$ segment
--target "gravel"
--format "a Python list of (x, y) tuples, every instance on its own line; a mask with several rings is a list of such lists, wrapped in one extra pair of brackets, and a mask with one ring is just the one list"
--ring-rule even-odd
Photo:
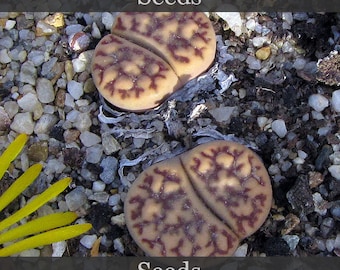
[[(218, 13), (210, 15), (217, 36), (218, 46), (215, 62), (207, 72), (191, 82), (157, 109), (140, 114), (117, 111), (100, 97), (94, 86), (90, 71), (90, 66), (93, 50), (99, 39), (108, 33), (114, 21), (115, 13), (9, 13), (0, 14), (0, 153), (4, 150), (18, 133), (30, 133), (30, 138), (20, 157), (14, 161), (11, 173), (4, 176), (11, 179), (21, 174), (23, 169), (36, 162), (41, 162), (44, 168), (34, 187), (24, 194), (29, 197), (42, 190), (53, 181), (69, 175), (73, 180), (72, 186), (49, 205), (51, 211), (76, 211), (79, 216), (77, 223), (91, 221), (95, 228), (86, 235), (79, 237), (67, 252), (72, 256), (90, 256), (90, 250), (96, 240), (101, 237), (100, 254), (104, 256), (143, 255), (126, 231), (123, 204), (129, 186), (144, 169), (156, 162), (175, 156), (201, 143), (218, 139), (228, 139), (243, 143), (257, 152), (267, 167), (273, 183), (274, 201), (270, 215), (259, 231), (242, 242), (236, 256), (290, 255), (295, 256), (317, 255), (322, 256), (340, 256), (340, 129), (340, 91), (337, 81), (339, 70), (333, 67), (338, 55), (340, 36), (340, 14), (292, 13)], [(53, 245), (49, 256), (65, 256), (65, 245)], [(41, 256), (39, 248), (20, 255)], [(331, 78), (324, 78), (323, 74), (332, 74)], [(11, 209), (7, 209), (5, 214), (11, 215)], [(320, 72), (321, 67), (327, 69), (325, 73)]]

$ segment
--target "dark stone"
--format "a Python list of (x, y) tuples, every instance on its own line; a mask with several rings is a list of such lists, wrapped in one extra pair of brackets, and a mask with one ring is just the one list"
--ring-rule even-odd
[(283, 239), (279, 237), (273, 237), (268, 239), (267, 239), (264, 245), (266, 255), (269, 256), (286, 256), (290, 255), (290, 249), (286, 241)]
[(107, 205), (102, 204), (98, 204), (92, 206), (89, 211), (88, 217), (88, 221), (92, 224), (94, 230), (98, 232), (103, 228), (106, 227), (110, 226), (111, 221), (111, 217), (113, 213), (111, 207)]
[(64, 138), (63, 133), (64, 135), (64, 129), (60, 126), (54, 126), (51, 130), (49, 134), (49, 136), (61, 142), (64, 142)]
[(84, 160), (84, 153), (77, 148), (73, 147), (74, 148), (67, 148), (63, 149), (64, 164), (71, 167), (72, 168), (80, 168)]
[(287, 198), (293, 209), (298, 214), (302, 217), (306, 216), (314, 211), (314, 203), (311, 189), (310, 189), (308, 177), (305, 175), (300, 175), (296, 180), (294, 185), (292, 187), (287, 193)]
[(315, 168), (317, 171), (321, 171), (329, 162), (329, 155), (333, 153), (332, 147), (329, 145), (324, 145), (321, 149), (321, 150), (315, 161)]

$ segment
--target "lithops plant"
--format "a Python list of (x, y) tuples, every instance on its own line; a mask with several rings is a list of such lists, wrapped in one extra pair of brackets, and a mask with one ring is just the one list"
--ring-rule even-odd
[(190, 80), (196, 77), (207, 69), (211, 64), (215, 56), (216, 46), (216, 37), (211, 23), (204, 13), (185, 12), (175, 13), (158, 12), (154, 13), (123, 12), (119, 14), (112, 28), (112, 33), (103, 38), (96, 47), (92, 62), (92, 74), (95, 85), (104, 98), (118, 108), (130, 111), (144, 111), (158, 106), (170, 95)]
[(130, 188), (126, 197), (124, 207), (127, 226), (133, 238), (140, 247), (150, 256), (231, 256), (238, 247), (240, 241), (258, 230), (267, 217), (271, 207), (272, 199), (272, 191), (270, 179), (266, 169), (260, 159), (254, 152), (242, 145), (227, 141), (216, 141), (203, 144), (179, 156), (153, 165), (146, 169), (135, 181)]

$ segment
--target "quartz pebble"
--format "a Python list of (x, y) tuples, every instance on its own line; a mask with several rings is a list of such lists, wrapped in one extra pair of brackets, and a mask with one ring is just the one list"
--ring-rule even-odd
[(328, 170), (335, 179), (340, 181), (340, 165), (331, 165), (328, 169)]
[(333, 92), (332, 97), (332, 105), (333, 109), (337, 112), (340, 112), (340, 90), (337, 90)]
[(82, 188), (76, 188), (64, 196), (67, 206), (70, 211), (75, 211), (77, 210), (87, 203), (87, 196), (82, 190)]
[(308, 102), (309, 106), (311, 106), (314, 110), (318, 112), (322, 112), (327, 106), (328, 108), (329, 103), (328, 99), (322, 95), (320, 94), (313, 94), (309, 97)]
[(54, 101), (55, 97), (55, 93), (51, 81), (45, 78), (39, 78), (37, 81), (36, 92), (37, 90), (37, 96), (40, 102), (45, 104)]
[(285, 137), (287, 133), (287, 129), (285, 123), (285, 121), (281, 119), (277, 119), (279, 120), (274, 120), (271, 125), (273, 132), (275, 132), (280, 138), (284, 138)]
[(97, 236), (95, 235), (85, 235), (80, 239), (80, 243), (85, 247), (88, 249), (91, 249), (97, 239)]
[(83, 94), (83, 88), (82, 84), (73, 80), (71, 80), (67, 85), (67, 89), (71, 96), (76, 100), (80, 99), (80, 98)]
[(115, 157), (109, 156), (108, 156), (101, 161), (100, 165), (103, 169), (103, 171), (99, 176), (102, 181), (106, 184), (110, 184), (113, 182), (117, 172), (118, 166), (118, 161)]
[(97, 144), (101, 142), (101, 138), (97, 135), (93, 133), (88, 131), (85, 131), (80, 134), (80, 139), (83, 145), (87, 147), (90, 147)]
[(35, 123), (33, 122), (32, 115), (30, 112), (23, 112), (25, 113), (20, 113), (16, 114), (11, 125), (10, 124), (10, 128), (18, 133), (21, 133), (32, 134), (34, 130)]

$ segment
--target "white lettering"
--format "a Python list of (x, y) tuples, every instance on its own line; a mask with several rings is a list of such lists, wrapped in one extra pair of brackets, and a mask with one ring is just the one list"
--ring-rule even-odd
[(188, 270), (189, 268), (188, 269), (189, 262), (187, 261), (183, 261), (184, 266), (179, 268), (178, 270)]
[[(140, 262), (138, 265), (138, 270), (145, 270), (150, 269), (150, 262)], [(148, 268), (143, 268), (143, 266), (144, 265)]]
[(169, 0), (165, 0), (166, 4), (171, 6), (172, 5), (176, 4), (176, 0), (173, 0), (172, 2)]
[(142, 0), (138, 0), (138, 5), (146, 5), (150, 4), (151, 0), (146, 0), (145, 2)]
[(151, 2), (155, 5), (160, 6), (164, 4), (171, 6), (176, 4), (177, 3), (180, 5), (184, 6), (185, 5), (193, 5), (197, 6), (201, 4), (201, 0), (137, 0), (137, 4), (145, 6), (150, 4)]

